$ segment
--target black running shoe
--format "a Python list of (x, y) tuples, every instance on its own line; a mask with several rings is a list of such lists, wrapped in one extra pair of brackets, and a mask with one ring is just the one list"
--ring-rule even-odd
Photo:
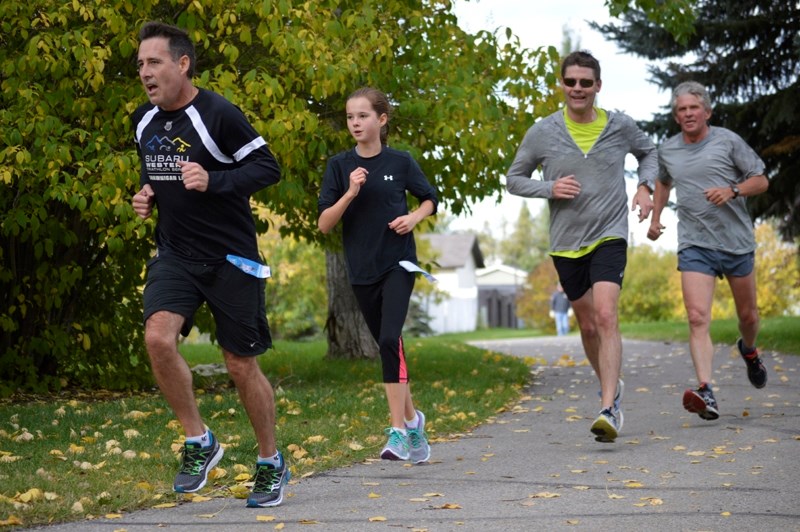
[(764, 387), (767, 382), (767, 371), (759, 356), (758, 350), (754, 349), (752, 353), (746, 354), (743, 351), (743, 342), (741, 338), (739, 338), (736, 345), (742, 357), (746, 363), (748, 379), (754, 387), (759, 389)]
[(716, 400), (710, 387), (705, 382), (696, 390), (687, 389), (684, 394), (683, 399), (683, 406), (689, 412), (698, 414), (703, 420), (715, 420), (719, 418), (719, 413)]
[(223, 456), (224, 452), (217, 439), (209, 432), (213, 444), (207, 447), (203, 447), (198, 443), (188, 443), (184, 445), (182, 466), (175, 479), (173, 488), (175, 492), (184, 493), (196, 492), (205, 486), (209, 472), (213, 469)]
[(254, 508), (261, 508), (278, 506), (282, 502), (284, 489), (288, 482), (291, 475), (289, 470), (282, 455), (280, 455), (281, 467), (276, 467), (270, 464), (256, 464), (256, 470), (253, 489), (247, 500), (247, 507)]

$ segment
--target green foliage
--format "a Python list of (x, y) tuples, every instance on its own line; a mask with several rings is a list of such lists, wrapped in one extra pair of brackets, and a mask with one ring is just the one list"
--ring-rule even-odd
[(0, 281), (0, 366), (3, 370), (0, 396), (22, 388), (41, 390), (90, 379), (102, 386), (131, 389), (149, 381), (149, 370), (142, 356), (142, 338), (136, 325), (142, 319), (138, 287), (142, 281), (142, 266), (148, 252), (144, 240), (149, 230), (136, 220), (129, 205), (130, 194), (138, 182), (137, 161), (131, 147), (127, 118), (142, 90), (134, 84), (133, 56), (135, 47), (125, 14), (112, 8), (85, 8), (80, 3), (2, 2), (0, 6), (0, 86)]
[(499, 243), (500, 253), (503, 263), (525, 271), (530, 272), (548, 257), (549, 245), (549, 210), (546, 203), (537, 216), (532, 215), (528, 207), (528, 202), (523, 202), (517, 221), (508, 237)]
[[(550, 307), (550, 298), (558, 282), (558, 276), (551, 258), (544, 260), (529, 274), (527, 282), (520, 294), (517, 301), (517, 316), (522, 319), (527, 327), (537, 329), (549, 334), (555, 334), (555, 322), (549, 315)], [(574, 318), (570, 319), (574, 323)]]
[(800, 308), (800, 256), (798, 256), (796, 246), (779, 241), (777, 230), (774, 223), (762, 223), (755, 227), (755, 233), (757, 242), (756, 261), (756, 283), (759, 313), (762, 318), (787, 315)]
[(670, 34), (676, 42), (685, 44), (691, 36), (695, 34), (696, 30), (693, 24), (695, 17), (693, 6), (696, 2), (692, 0), (606, 0), (610, 15), (618, 17), (629, 12), (633, 9), (637, 9), (645, 13), (648, 20), (655, 26), (663, 28), (665, 32)]
[[(468, 35), (458, 27), (449, 2), (407, 0), (298, 3), (213, 0), (187, 3), (176, 0), (131, 3), (120, 0), (98, 3), (33, 1), (0, 3), (0, 65), (2, 92), (0, 103), (0, 213), (0, 288), (4, 299), (0, 314), (0, 363), (6, 376), (0, 394), (18, 387), (44, 389), (75, 381), (92, 381), (107, 387), (136, 387), (148, 381), (140, 326), (142, 269), (151, 248), (151, 222), (141, 223), (128, 204), (138, 185), (138, 161), (133, 146), (129, 115), (145, 98), (135, 71), (138, 29), (145, 20), (158, 19), (187, 28), (198, 47), (197, 84), (219, 92), (240, 106), (267, 140), (285, 172), (282, 182), (254, 197), (286, 219), (280, 232), (316, 240), (316, 197), (327, 157), (351, 144), (343, 117), (345, 96), (361, 85), (374, 85), (388, 93), (396, 105), (391, 142), (412, 152), (455, 213), (462, 212), (469, 198), (482, 198), (501, 188), (495, 176), (507, 167), (511, 156), (501, 139), (520, 138), (546, 88), (556, 83), (551, 67), (556, 51), (520, 51), (517, 40), (501, 46), (493, 34)], [(305, 334), (298, 321), (309, 318), (308, 330), (316, 330), (313, 309), (299, 308), (282, 323), (291, 335)], [(279, 296), (277, 312), (289, 315), (293, 310), (279, 306), (286, 299)], [(306, 259), (288, 252), (287, 259)], [(209, 322), (203, 314), (197, 324)]]
[[(180, 427), (161, 395), (93, 393), (65, 399), (58, 397), (23, 404), (0, 402), (0, 444), (3, 460), (0, 500), (4, 502), (2, 520), (15, 516), (27, 527), (145, 508), (177, 499), (172, 490), (182, 438)], [(325, 342), (277, 342), (274, 350), (259, 360), (275, 388), (278, 443), (296, 479), (377, 456), (386, 438), (380, 429), (389, 423), (378, 361), (332, 361), (324, 358)], [(406, 341), (409, 366), (415, 377), (414, 398), (427, 415), (426, 430), (431, 438), (452, 439), (480, 424), (516, 399), (529, 378), (529, 368), (522, 359), (495, 354), (451, 340), (432, 338)], [(248, 491), (236, 477), (243, 472), (253, 472), (257, 442), (235, 390), (224, 384), (198, 395), (199, 409), (225, 447), (225, 455), (219, 467), (227, 473), (209, 482), (200, 495), (232, 499), (240, 488)], [(209, 345), (183, 346), (182, 351), (191, 364), (221, 362), (221, 353)], [(80, 511), (73, 506), (80, 501)]]
[[(694, 32), (689, 39), (678, 43), (644, 13), (635, 10), (625, 11), (622, 24), (592, 25), (627, 52), (662, 63), (651, 67), (654, 81), (667, 92), (682, 81), (695, 80), (708, 87), (714, 109), (711, 123), (736, 131), (764, 159), (771, 182), (768, 192), (747, 200), (752, 216), (777, 219), (784, 239), (791, 240), (800, 235), (800, 210), (797, 206), (800, 195), (800, 119), (800, 82), (797, 75), (800, 64), (800, 3), (775, 0), (696, 0)], [(645, 128), (661, 137), (676, 133), (678, 129), (669, 111), (655, 116)], [(678, 2), (662, 2), (666, 7)], [(668, 95), (662, 105), (668, 108)]]
[(680, 273), (676, 270), (677, 260), (674, 252), (658, 251), (647, 245), (641, 245), (628, 248), (628, 259), (623, 286), (619, 301), (618, 312), (620, 322), (634, 323), (639, 322), (654, 322), (681, 318), (685, 314), (683, 304), (680, 279)]
[(303, 239), (290, 236), (281, 238), (276, 230), (284, 225), (282, 218), (272, 215), (264, 210), (260, 215), (262, 219), (268, 219), (272, 221), (273, 230), (259, 236), (259, 247), (266, 263), (271, 266), (271, 275), (266, 284), (266, 296), (268, 317), (273, 338), (296, 339), (320, 336), (324, 326), (327, 313), (327, 296), (325, 280), (326, 267), (324, 254), (318, 246)]

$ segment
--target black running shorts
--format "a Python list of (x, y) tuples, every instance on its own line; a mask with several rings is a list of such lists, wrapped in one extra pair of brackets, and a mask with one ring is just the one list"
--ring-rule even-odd
[(597, 282), (603, 281), (615, 283), (622, 287), (624, 272), (627, 262), (627, 242), (623, 239), (620, 238), (604, 242), (590, 253), (578, 258), (570, 258), (553, 256), (554, 265), (559, 277), (560, 282), (570, 301), (579, 299)]
[(144, 294), (144, 323), (154, 312), (167, 311), (183, 316), (185, 321), (180, 333), (186, 337), (192, 329), (194, 314), (203, 303), (207, 303), (215, 320), (217, 341), (223, 349), (239, 356), (252, 356), (264, 353), (272, 344), (265, 309), (265, 280), (247, 274), (227, 262), (207, 265), (189, 263), (170, 258), (156, 257), (147, 263), (147, 276)]

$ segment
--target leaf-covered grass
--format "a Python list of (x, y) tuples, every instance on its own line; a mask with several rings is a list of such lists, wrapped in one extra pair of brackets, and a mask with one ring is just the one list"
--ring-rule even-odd
[[(177, 471), (182, 432), (167, 405), (154, 389), (134, 396), (101, 392), (73, 393), (68, 397), (49, 397), (34, 401), (0, 403), (0, 524), (28, 526), (125, 512), (161, 504), (173, 504), (185, 498), (171, 492), (172, 481)], [(280, 342), (259, 361), (276, 390), (278, 442), (296, 478), (377, 456), (386, 439), (382, 431), (388, 424), (388, 413), (378, 361), (338, 361), (324, 359), (325, 342)], [(523, 360), (489, 353), (445, 337), (406, 341), (415, 403), (426, 412), (428, 437), (433, 441), (449, 439), (476, 426), (516, 399), (530, 372)], [(224, 377), (199, 378), (198, 400), (204, 419), (225, 447), (225, 456), (199, 496), (246, 497), (245, 485), (257, 453), (255, 437), (235, 392)], [(218, 349), (209, 345), (184, 345), (180, 348), (192, 365), (222, 362)]]

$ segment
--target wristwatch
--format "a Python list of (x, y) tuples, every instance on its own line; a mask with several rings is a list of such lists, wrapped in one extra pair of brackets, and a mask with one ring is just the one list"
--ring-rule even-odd
[(730, 187), (734, 195), (733, 194), (733, 198), (738, 198), (740, 194), (740, 192), (739, 188), (735, 185), (731, 185)]

